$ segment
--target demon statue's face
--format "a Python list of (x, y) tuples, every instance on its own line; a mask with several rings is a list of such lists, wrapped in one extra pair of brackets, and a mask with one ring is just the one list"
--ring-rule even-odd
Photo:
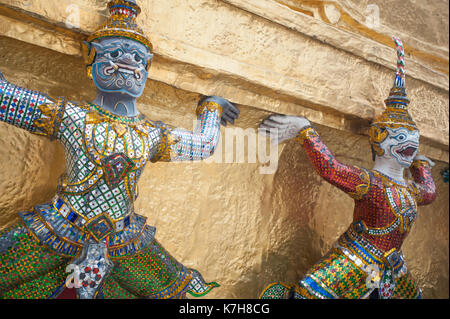
[(384, 140), (378, 145), (384, 152), (383, 157), (387, 157), (394, 158), (401, 166), (405, 167), (409, 167), (412, 163), (418, 152), (419, 144), (419, 130), (410, 130), (401, 127), (396, 129), (386, 128), (388, 134)]
[(119, 37), (112, 37), (110, 38), (104, 38), (90, 44), (95, 47), (96, 55), (92, 70), (92, 75), (95, 84), (100, 91), (108, 93), (122, 93), (136, 98), (142, 95), (145, 85), (147, 79), (149, 62), (151, 64), (152, 55), (145, 45), (133, 40)]

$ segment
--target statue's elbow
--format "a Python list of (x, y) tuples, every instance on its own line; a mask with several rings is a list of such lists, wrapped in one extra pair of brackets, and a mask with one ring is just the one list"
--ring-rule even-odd
[(421, 204), (423, 205), (427, 205), (432, 204), (435, 200), (437, 196), (437, 190), (434, 188), (426, 192), (422, 195), (422, 199)]
[(202, 159), (206, 159), (214, 155), (216, 149), (216, 145), (217, 143), (214, 138), (210, 137), (205, 143), (205, 146), (202, 153), (203, 153)]
[(214, 155), (215, 151), (215, 147), (213, 146), (209, 146), (211, 147), (208, 147), (204, 150), (203, 154), (202, 159), (206, 159)]
[(433, 203), (435, 200), (437, 196), (437, 191), (435, 190), (429, 194), (429, 204)]
[(216, 148), (214, 146), (210, 149), (209, 153), (209, 157), (213, 156), (215, 152)]

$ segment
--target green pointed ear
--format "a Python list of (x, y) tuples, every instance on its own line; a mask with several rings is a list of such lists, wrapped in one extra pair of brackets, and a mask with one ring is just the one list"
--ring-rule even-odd
[(95, 59), (96, 55), (96, 50), (94, 46), (92, 46), (92, 42), (83, 41), (82, 44), (82, 51), (84, 60), (86, 67), (86, 71), (89, 78), (92, 79), (92, 65)]
[(92, 46), (93, 43), (85, 41), (83, 41), (82, 44), (82, 50), (83, 56), (86, 66), (91, 66), (95, 58), (96, 52), (96, 50), (94, 46)]
[(86, 41), (82, 41), (82, 45), (83, 47), (87, 47), (89, 51), (91, 48), (91, 42)]
[(151, 53), (146, 53), (146, 60), (147, 62), (146, 67), (146, 71), (148, 72), (150, 68), (151, 64), (153, 60), (153, 56), (155, 56)]
[(104, 46), (97, 42), (90, 42), (91, 47), (95, 49), (96, 51), (96, 52), (100, 53), (104, 52)]
[(145, 53), (145, 59), (149, 61), (151, 63), (153, 59), (153, 54), (151, 53)]

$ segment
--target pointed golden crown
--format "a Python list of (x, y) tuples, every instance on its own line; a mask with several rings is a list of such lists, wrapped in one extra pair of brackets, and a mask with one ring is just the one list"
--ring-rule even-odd
[(113, 0), (108, 3), (108, 7), (110, 12), (110, 16), (105, 23), (101, 25), (99, 29), (91, 35), (88, 39), (89, 42), (106, 37), (126, 37), (137, 41), (143, 44), (151, 51), (153, 50), (152, 44), (148, 37), (144, 33), (141, 27), (137, 24), (136, 19), (142, 10), (137, 4), (135, 0)]
[(390, 91), (389, 97), (385, 100), (386, 108), (381, 115), (376, 118), (371, 125), (369, 132), (370, 143), (377, 154), (381, 156), (384, 152), (378, 145), (387, 137), (388, 133), (384, 128), (397, 128), (401, 127), (410, 130), (418, 130), (416, 124), (413, 120), (408, 111), (408, 106), (410, 101), (407, 97), (405, 86), (405, 65), (403, 44), (399, 38), (394, 37), (393, 39), (396, 45), (397, 53), (397, 68), (394, 83), (394, 85)]

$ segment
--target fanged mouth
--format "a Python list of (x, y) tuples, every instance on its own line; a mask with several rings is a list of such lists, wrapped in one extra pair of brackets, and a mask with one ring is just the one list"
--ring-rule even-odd
[(403, 157), (407, 158), (408, 157), (412, 157), (415, 153), (417, 151), (417, 147), (415, 146), (410, 145), (406, 145), (406, 146), (398, 150), (396, 150), (396, 153)]
[(143, 76), (141, 70), (141, 68), (138, 68), (132, 67), (128, 65), (117, 63), (110, 63), (112, 64), (104, 69), (104, 73), (107, 75), (111, 75), (115, 72), (117, 71), (123, 73), (129, 74), (135, 76), (137, 80), (141, 80)]

